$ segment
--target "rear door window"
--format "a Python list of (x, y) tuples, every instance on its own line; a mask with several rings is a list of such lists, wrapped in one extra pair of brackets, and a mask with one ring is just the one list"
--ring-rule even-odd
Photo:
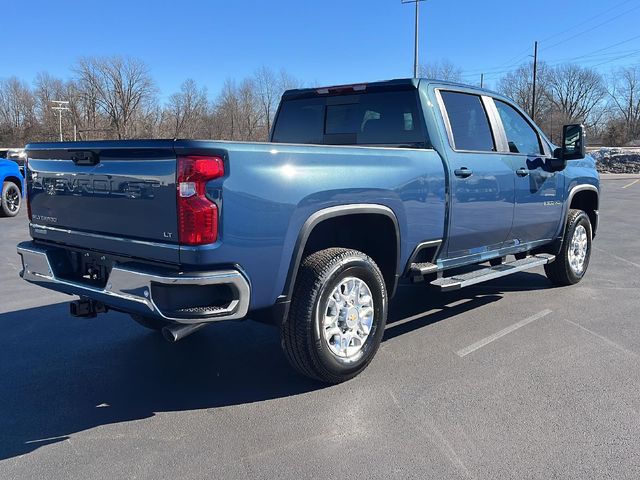
[(419, 110), (419, 103), (416, 90), (407, 91), (366, 93), (361, 94), (332, 96), (284, 101), (275, 125), (272, 141), (287, 143), (315, 143), (341, 145), (404, 146), (418, 148), (429, 145)]
[(458, 92), (442, 91), (441, 96), (445, 106), (451, 127), (455, 150), (484, 151), (496, 151), (495, 144), (487, 114), (480, 96), (476, 95)]

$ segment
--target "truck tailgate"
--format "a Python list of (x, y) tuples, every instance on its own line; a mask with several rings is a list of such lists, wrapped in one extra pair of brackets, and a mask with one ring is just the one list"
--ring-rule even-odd
[[(119, 145), (109, 146), (110, 142), (94, 142), (67, 144), (58, 144), (50, 149), (36, 144), (28, 149), (28, 192), (32, 218), (32, 234), (34, 238), (75, 243), (74, 239), (89, 235), (98, 240), (113, 237), (128, 243), (141, 244), (149, 242), (177, 245), (176, 158), (171, 141), (154, 141), (150, 142), (127, 142), (127, 146)], [(123, 249), (128, 253), (132, 250), (128, 247)], [(64, 240), (67, 232), (69, 241)], [(108, 245), (118, 245), (113, 241)]]

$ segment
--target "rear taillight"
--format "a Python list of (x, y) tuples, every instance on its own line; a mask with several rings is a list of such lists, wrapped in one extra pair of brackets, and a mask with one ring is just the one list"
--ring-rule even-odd
[(202, 156), (178, 156), (177, 161), (177, 196), (179, 243), (187, 245), (200, 245), (214, 243), (218, 236), (218, 206), (206, 196), (206, 182), (224, 176), (224, 164), (222, 159), (218, 157)]

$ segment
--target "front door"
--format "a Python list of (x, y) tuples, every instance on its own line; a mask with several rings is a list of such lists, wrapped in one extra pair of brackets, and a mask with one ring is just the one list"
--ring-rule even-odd
[(512, 231), (509, 236), (510, 243), (520, 244), (552, 239), (556, 233), (562, 216), (564, 196), (564, 175), (560, 172), (555, 172), (550, 169), (547, 161), (551, 156), (545, 152), (541, 139), (536, 130), (520, 112), (508, 103), (495, 99), (495, 104), (507, 138), (515, 182), (515, 211)]
[(513, 168), (509, 158), (497, 152), (496, 144), (482, 96), (468, 93), (445, 91), (439, 91), (446, 111), (445, 119), (448, 123), (452, 151), (448, 153), (451, 183), (449, 238), (447, 253), (448, 258), (456, 258), (496, 250), (502, 247), (511, 229), (514, 211), (514, 187)]

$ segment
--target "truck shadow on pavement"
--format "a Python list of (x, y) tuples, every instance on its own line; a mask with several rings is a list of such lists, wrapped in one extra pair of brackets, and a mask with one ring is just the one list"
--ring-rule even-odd
[[(0, 460), (27, 454), (45, 445), (65, 441), (74, 433), (104, 425), (148, 418), (159, 412), (205, 409), (256, 402), (305, 393), (325, 387), (294, 373), (281, 353), (277, 328), (253, 322), (226, 322), (204, 330), (175, 344), (166, 343), (160, 336), (137, 325), (125, 315), (113, 312), (91, 320), (76, 319), (69, 316), (67, 303), (62, 303), (0, 314), (3, 334), (0, 338)], [(468, 289), (447, 294), (425, 295), (424, 286), (412, 285), (403, 286), (392, 304), (386, 340), (501, 299), (501, 288), (488, 284), (481, 289)], [(519, 274), (512, 277), (509, 290), (520, 287), (524, 290), (549, 288), (546, 278), (533, 274)]]

